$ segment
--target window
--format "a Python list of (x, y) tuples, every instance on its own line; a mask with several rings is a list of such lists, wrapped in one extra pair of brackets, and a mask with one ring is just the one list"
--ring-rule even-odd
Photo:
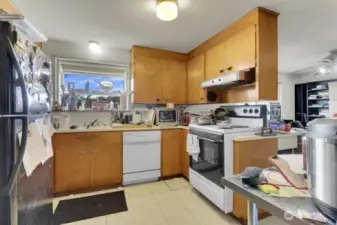
[[(94, 63), (82, 62), (75, 61), (75, 62), (59, 60), (61, 61), (56, 61), (58, 77), (54, 80), (55, 88), (55, 93), (57, 104), (56, 106), (58, 110), (67, 111), (109, 111), (116, 108), (120, 105), (129, 105), (126, 101), (129, 86), (128, 83), (128, 66), (114, 65)], [(126, 97), (121, 101), (120, 97), (123, 92)]]
[(74, 92), (79, 95), (85, 96), (90, 95), (116, 95), (120, 92), (125, 90), (125, 77), (118, 77), (104, 76), (94, 75), (72, 74), (64, 74), (64, 80), (65, 92), (69, 93)]

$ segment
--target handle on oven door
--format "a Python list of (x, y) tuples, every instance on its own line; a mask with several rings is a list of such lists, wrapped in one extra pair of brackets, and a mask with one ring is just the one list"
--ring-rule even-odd
[(198, 137), (198, 139), (208, 141), (214, 143), (223, 143), (223, 141), (217, 140), (207, 139), (209, 138)]
[[(11, 120), (20, 119), (22, 122), (22, 129), (21, 133), (22, 133), (20, 146), (18, 148), (18, 155), (16, 164), (14, 165), (12, 170), (10, 173), (9, 179), (7, 184), (4, 188), (4, 195), (5, 193), (8, 197), (9, 196), (13, 188), (15, 182), (19, 173), (20, 169), (22, 165), (24, 155), (26, 150), (26, 146), (28, 138), (28, 120), (29, 122), (28, 115), (28, 94), (27, 94), (24, 80), (23, 75), (18, 62), (14, 53), (10, 40), (8, 40), (7, 49), (10, 58), (13, 63), (14, 69), (16, 70), (18, 77), (18, 82), (21, 89), (23, 109), (21, 116), (15, 116), (14, 112), (14, 117), (10, 117)], [(13, 95), (17, 93), (15, 89), (12, 93)]]

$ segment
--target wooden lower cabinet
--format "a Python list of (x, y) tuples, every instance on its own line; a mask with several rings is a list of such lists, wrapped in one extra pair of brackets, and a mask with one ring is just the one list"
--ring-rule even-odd
[[(269, 139), (246, 141), (234, 141), (234, 174), (239, 174), (243, 172), (246, 167), (253, 167), (266, 168), (271, 166), (268, 160), (269, 157), (277, 154), (278, 148), (278, 142), (277, 138), (273, 139)], [(234, 192), (233, 197), (233, 215), (241, 220), (246, 221), (248, 213), (247, 207), (247, 199), (240, 195)], [(259, 216), (263, 216), (266, 212), (260, 209), (259, 212)]]
[(181, 169), (181, 173), (185, 178), (189, 179), (189, 173), (190, 161), (190, 157), (188, 153), (187, 152), (187, 136), (189, 132), (189, 130), (183, 129), (182, 132), (181, 149), (180, 155)]
[(181, 129), (172, 129), (170, 130), (163, 130), (162, 133), (162, 140), (161, 144), (162, 148), (161, 155), (161, 172), (162, 177), (176, 176), (177, 175), (181, 174), (180, 156), (181, 142), (182, 138), (181, 133)]
[(85, 133), (62, 133), (53, 135), (54, 161), (54, 193), (68, 193), (76, 191), (82, 191), (98, 189), (122, 183), (122, 132), (87, 132)]

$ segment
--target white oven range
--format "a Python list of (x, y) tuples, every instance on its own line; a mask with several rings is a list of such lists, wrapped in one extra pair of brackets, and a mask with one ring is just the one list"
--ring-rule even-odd
[(192, 186), (212, 202), (219, 208), (226, 213), (229, 213), (233, 211), (233, 192), (229, 189), (223, 186), (220, 179), (225, 176), (229, 176), (233, 175), (234, 160), (233, 149), (233, 139), (238, 136), (243, 136), (252, 135), (260, 131), (262, 127), (266, 125), (266, 106), (262, 105), (258, 105), (254, 106), (226, 106), (226, 108), (234, 112), (228, 119), (230, 125), (226, 129), (221, 128), (217, 125), (208, 125), (204, 126), (193, 124), (189, 125), (190, 133), (195, 135), (199, 138), (200, 153), (197, 162), (190, 157), (189, 179)]

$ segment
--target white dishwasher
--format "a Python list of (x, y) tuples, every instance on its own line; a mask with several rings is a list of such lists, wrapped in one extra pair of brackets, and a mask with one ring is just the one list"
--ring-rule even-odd
[(123, 184), (126, 185), (135, 183), (139, 183), (149, 181), (156, 180), (160, 177), (161, 173), (161, 131), (141, 131), (139, 132), (124, 132), (123, 135)]

